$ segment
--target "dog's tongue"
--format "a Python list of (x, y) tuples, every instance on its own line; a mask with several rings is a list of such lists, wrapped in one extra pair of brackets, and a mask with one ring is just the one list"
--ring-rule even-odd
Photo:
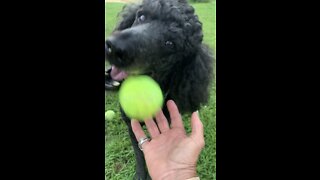
[(113, 80), (120, 81), (127, 77), (128, 76), (127, 73), (121, 70), (114, 66), (112, 66), (111, 72), (110, 74)]

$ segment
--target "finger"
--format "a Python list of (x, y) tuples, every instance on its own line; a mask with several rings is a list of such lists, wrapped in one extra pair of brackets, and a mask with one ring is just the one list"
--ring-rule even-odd
[(146, 137), (146, 136), (139, 122), (140, 121), (135, 120), (131, 120), (131, 124), (133, 132), (134, 133), (137, 140), (138, 142), (140, 138), (142, 138)]
[[(139, 143), (140, 139), (143, 138), (147, 137), (144, 132), (139, 122), (140, 121), (135, 120), (131, 120), (131, 123), (132, 129), (134, 133), (138, 143)], [(150, 143), (148, 141), (142, 144), (142, 148), (145, 148), (146, 144)]]
[(149, 133), (152, 139), (153, 138), (154, 138), (160, 134), (159, 130), (156, 124), (153, 119), (149, 119), (145, 121), (146, 126)]
[(190, 136), (194, 139), (197, 143), (201, 148), (204, 147), (205, 144), (203, 130), (203, 125), (199, 117), (199, 115), (198, 111), (197, 111), (193, 113), (191, 117), (192, 132)]
[(169, 112), (171, 120), (171, 127), (174, 128), (184, 128), (183, 122), (182, 121), (181, 116), (177, 107), (175, 103), (173, 102), (175, 101), (169, 100), (167, 103), (167, 105)]
[(158, 112), (155, 117), (156, 117), (156, 121), (158, 125), (160, 132), (163, 133), (167, 131), (168, 129), (169, 131), (169, 125), (167, 120), (162, 111), (162, 110)]

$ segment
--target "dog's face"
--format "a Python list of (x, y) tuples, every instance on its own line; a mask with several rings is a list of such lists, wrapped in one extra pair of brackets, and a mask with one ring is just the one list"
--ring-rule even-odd
[(194, 55), (200, 46), (202, 41), (202, 31), (201, 24), (198, 20), (197, 16), (194, 15), (194, 9), (185, 2), (158, 0), (145, 0), (136, 10), (131, 18), (131, 25), (127, 28), (115, 31), (111, 36), (107, 38), (106, 45), (106, 57), (110, 62), (114, 66), (125, 71), (129, 74), (146, 74), (167, 69), (184, 60), (188, 56)]

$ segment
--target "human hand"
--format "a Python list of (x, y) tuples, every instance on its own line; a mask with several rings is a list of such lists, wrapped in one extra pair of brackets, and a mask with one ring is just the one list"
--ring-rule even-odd
[[(152, 140), (144, 143), (142, 146), (149, 173), (152, 179), (157, 180), (168, 179), (183, 180), (197, 176), (196, 169), (197, 160), (200, 153), (205, 144), (203, 134), (203, 126), (200, 120), (197, 112), (194, 112), (191, 117), (192, 132), (190, 136), (187, 136), (184, 127), (181, 116), (175, 103), (170, 99), (167, 104), (171, 120), (171, 126), (170, 128), (167, 120), (162, 111), (156, 114), (156, 120), (157, 124), (151, 119), (145, 121), (146, 126)], [(133, 131), (138, 141), (146, 136), (139, 122), (132, 119), (131, 123)]]

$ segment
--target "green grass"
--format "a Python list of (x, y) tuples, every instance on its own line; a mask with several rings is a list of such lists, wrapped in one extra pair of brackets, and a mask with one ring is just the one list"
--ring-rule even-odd
[[(106, 125), (105, 130), (106, 130), (105, 159), (105, 171), (106, 179), (120, 180), (125, 179), (132, 179), (135, 172), (135, 164), (134, 155), (129, 138), (126, 125), (121, 119), (119, 109), (118, 96), (117, 92), (106, 91), (106, 96), (105, 100), (106, 102), (105, 109), (115, 111), (116, 115), (114, 119), (110, 121), (106, 121)], [(216, 179), (216, 110), (216, 93), (215, 82), (211, 88), (211, 93), (208, 105), (203, 107), (199, 110), (200, 116), (205, 128), (205, 140), (206, 144), (199, 158), (197, 169), (200, 178), (206, 180)], [(216, 47), (215, 10), (215, 1), (207, 3), (193, 3), (195, 10), (203, 24), (204, 38), (204, 42), (208, 44), (215, 52)], [(123, 4), (119, 3), (106, 3), (105, 12), (106, 12), (105, 19), (106, 26), (105, 35), (109, 35), (115, 26), (118, 19), (117, 16), (118, 12), (122, 9)], [(187, 132), (190, 132), (190, 114), (188, 114), (183, 116)]]

